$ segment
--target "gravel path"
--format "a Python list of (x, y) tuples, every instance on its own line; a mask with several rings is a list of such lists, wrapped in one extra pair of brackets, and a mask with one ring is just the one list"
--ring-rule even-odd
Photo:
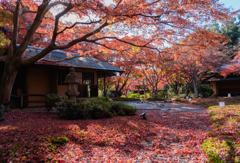
[(138, 109), (149, 110), (154, 110), (171, 111), (189, 112), (203, 112), (207, 109), (202, 107), (189, 104), (183, 104), (178, 102), (166, 103), (162, 102), (164, 101), (157, 101), (151, 102), (139, 103), (131, 101), (121, 101), (122, 103), (130, 105)]

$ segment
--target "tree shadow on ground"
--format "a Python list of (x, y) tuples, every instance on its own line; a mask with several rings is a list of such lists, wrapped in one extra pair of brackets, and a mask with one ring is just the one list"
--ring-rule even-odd
[[(176, 112), (174, 113), (158, 111), (147, 111), (147, 121), (138, 116), (143, 110), (137, 112), (137, 116), (132, 116), (116, 117), (107, 119), (89, 120), (69, 120), (57, 119), (55, 113), (27, 113), (20, 111), (14, 111), (7, 113), (6, 120), (0, 123), (0, 129), (1, 133), (0, 138), (0, 161), (5, 162), (13, 161), (20, 162), (41, 162), (61, 160), (78, 161), (100, 160), (105, 161), (109, 160), (113, 161), (115, 158), (119, 160), (143, 160), (148, 158), (160, 158), (159, 153), (163, 161), (167, 155), (167, 151), (171, 150), (172, 145), (180, 147), (189, 140), (198, 139), (196, 134), (206, 132), (210, 124), (206, 114), (190, 113), (189, 114)], [(66, 137), (70, 140), (66, 143), (60, 144), (55, 144), (50, 141), (54, 137)], [(193, 144), (192, 147), (197, 146)]]

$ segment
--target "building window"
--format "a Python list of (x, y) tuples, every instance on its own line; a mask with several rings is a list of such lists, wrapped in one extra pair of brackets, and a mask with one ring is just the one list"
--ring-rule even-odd
[(69, 74), (69, 70), (67, 69), (59, 69), (58, 72), (58, 85), (68, 85), (64, 83), (65, 80), (67, 75)]

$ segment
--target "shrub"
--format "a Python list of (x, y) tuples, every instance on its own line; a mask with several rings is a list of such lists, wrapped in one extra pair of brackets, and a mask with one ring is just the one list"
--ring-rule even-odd
[(121, 95), (120, 98), (126, 98), (126, 96), (125, 95)]
[(58, 106), (55, 104), (61, 100), (61, 97), (56, 94), (46, 94), (45, 96), (47, 109), (48, 113), (53, 107)]
[(206, 97), (212, 96), (214, 92), (212, 88), (208, 86), (210, 85), (207, 84), (199, 84), (198, 89), (200, 96), (205, 98)]
[(125, 116), (125, 112), (122, 110), (121, 109), (118, 113), (119, 116)]
[(146, 98), (151, 98), (151, 95), (148, 91), (146, 94)]
[(162, 91), (158, 93), (158, 98), (165, 98), (166, 95), (168, 98), (168, 93), (164, 91)]
[(54, 137), (50, 139), (53, 144), (63, 144), (68, 142), (70, 140), (66, 137), (61, 137), (57, 136), (55, 137)]
[(58, 116), (59, 118), (70, 119), (79, 119), (79, 114), (80, 116), (82, 112), (83, 114), (83, 108), (80, 107), (78, 103), (73, 102), (66, 100), (62, 101), (62, 102), (58, 104), (56, 108), (58, 112)]
[(138, 98), (140, 96), (139, 93), (135, 93), (131, 94), (132, 95), (128, 97), (132, 98)]
[(135, 115), (135, 114), (137, 110), (137, 109), (129, 105), (123, 105), (120, 110), (122, 110), (125, 114), (126, 115), (128, 116)]
[(141, 100), (144, 99), (144, 95), (140, 95), (140, 98)]
[(59, 118), (70, 119), (91, 119), (110, 118), (119, 115), (121, 116), (126, 115), (133, 115), (136, 113), (137, 109), (136, 109), (131, 106), (118, 102), (113, 102), (113, 100), (105, 97), (101, 97), (101, 98), (90, 99), (79, 103), (75, 102), (71, 102), (67, 100), (62, 101), (57, 107), (56, 107), (59, 113), (58, 112), (58, 116)]
[(114, 113), (114, 112), (118, 113), (119, 112), (121, 108), (124, 104), (119, 102), (114, 102), (111, 108), (111, 112)]
[(5, 110), (5, 106), (4, 105), (0, 105), (0, 121), (4, 121), (5, 118), (3, 116)]

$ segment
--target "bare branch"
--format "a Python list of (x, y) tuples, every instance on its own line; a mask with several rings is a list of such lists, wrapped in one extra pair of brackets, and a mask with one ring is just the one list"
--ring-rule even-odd
[[(86, 40), (86, 42), (90, 42), (101, 45), (104, 45), (96, 42), (97, 41), (105, 39), (114, 39), (127, 44), (138, 47), (142, 47), (152, 49), (158, 51), (160, 53), (162, 53), (159, 49), (148, 46), (146, 46), (154, 40), (151, 40), (143, 45), (137, 45), (133, 43), (128, 42), (117, 38), (118, 37), (101, 37), (103, 38), (99, 38), (92, 40)], [(104, 47), (106, 47), (105, 45)], [(108, 46), (107, 48), (109, 48)]]
[(154, 40), (152, 40), (148, 42), (143, 45), (137, 45), (130, 42), (125, 41), (117, 38), (118, 37), (100, 37), (102, 38), (98, 38), (93, 40), (86, 40), (90, 42), (93, 41), (94, 42), (105, 39), (114, 39), (119, 41), (133, 46), (142, 47), (146, 47), (149, 43), (153, 41)]
[(92, 21), (90, 16), (81, 10), (80, 12), (81, 12), (86, 15), (89, 19), (91, 21)]
[(75, 22), (72, 26), (68, 27), (66, 27), (61, 31), (57, 33), (57, 35), (63, 33), (65, 30), (70, 29), (79, 24), (85, 25), (97, 23), (100, 23), (101, 20), (97, 20), (99, 21), (92, 21), (87, 23), (85, 22)]
[(65, 45), (56, 46), (55, 49), (65, 49), (70, 47), (76, 44), (76, 43), (86, 41), (87, 38), (99, 32), (105, 27), (109, 25), (106, 21), (105, 23), (104, 23), (99, 27), (93, 31), (87, 34), (86, 34), (80, 38), (73, 40), (67, 44)]
[(46, 13), (53, 7), (60, 4), (65, 6), (69, 6), (71, 4), (69, 3), (59, 1), (55, 1), (57, 2), (54, 2), (50, 4), (45, 8), (44, 13), (45, 14)]
[(119, 50), (115, 48), (111, 48), (106, 46), (105, 44), (97, 43), (99, 42), (95, 42), (93, 43), (104, 47), (111, 50), (120, 51), (127, 51), (131, 49), (132, 48), (128, 48), (123, 50)]
[(59, 19), (74, 7), (72, 5), (68, 5), (66, 9), (63, 10), (63, 11), (56, 15), (55, 24), (55, 25), (52, 38), (51, 42), (54, 44), (55, 44), (56, 38), (58, 34), (57, 32), (58, 30)]
[(119, 6), (122, 1), (123, 0), (120, 0), (116, 6), (115, 6), (114, 10)]

